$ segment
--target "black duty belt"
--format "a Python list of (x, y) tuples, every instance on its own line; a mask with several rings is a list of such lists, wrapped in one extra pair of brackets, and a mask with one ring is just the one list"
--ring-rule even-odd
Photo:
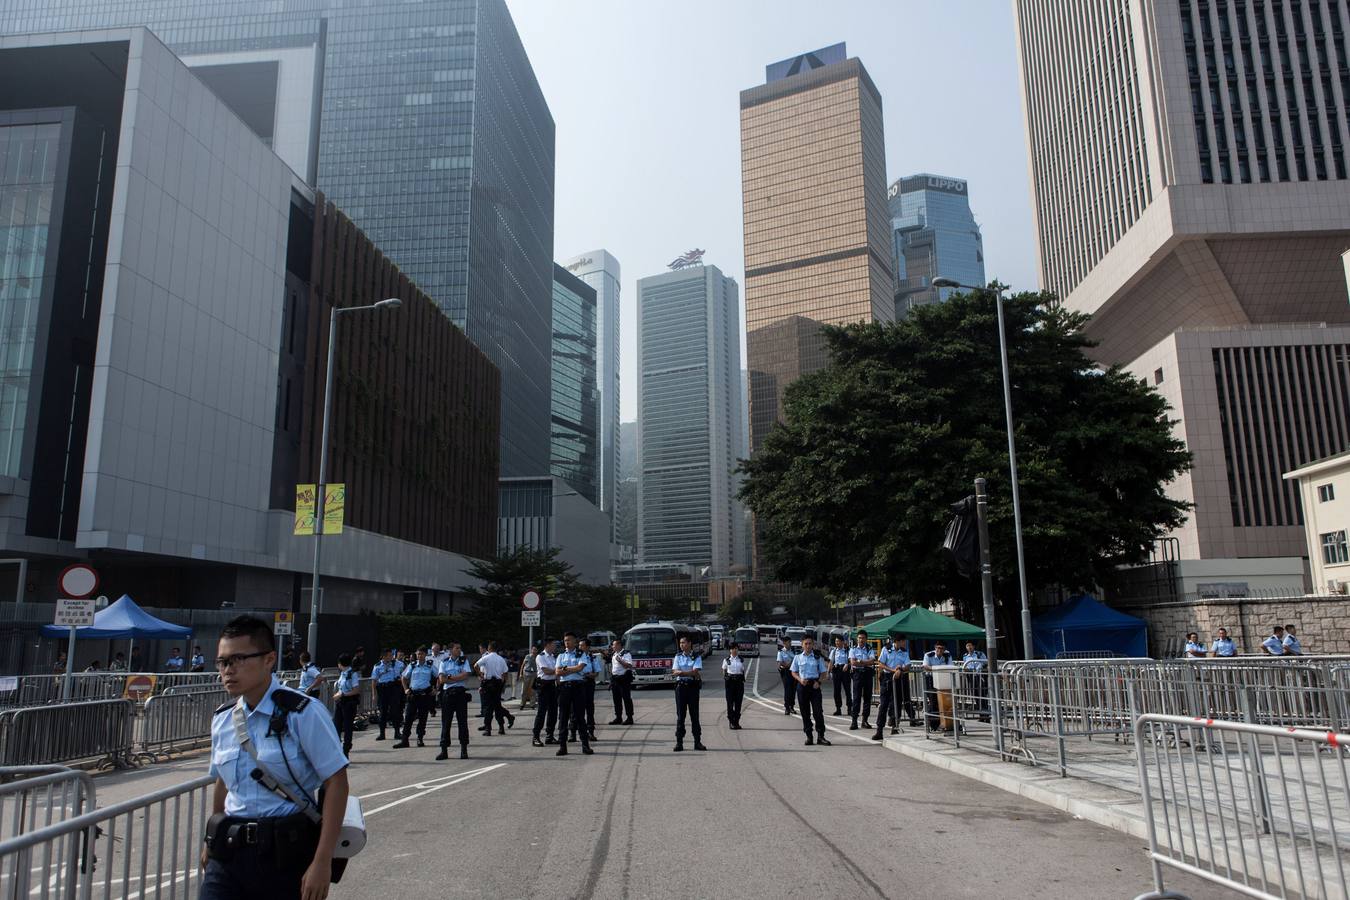
[(415, 696), (423, 696), (431, 693), (433, 689), (429, 686), (422, 689), (412, 689), (411, 694)]
[(745, 678), (745, 674), (734, 674), (728, 673), (725, 678), (730, 681), (743, 682)]

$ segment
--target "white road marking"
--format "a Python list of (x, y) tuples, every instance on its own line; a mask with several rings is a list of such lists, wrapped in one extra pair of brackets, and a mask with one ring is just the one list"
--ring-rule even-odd
[[(767, 708), (776, 710), (781, 708), (781, 704), (776, 704), (763, 698), (759, 691), (758, 677), (759, 673), (759, 659), (756, 659), (753, 667), (754, 671), (752, 687), (752, 695), (751, 700)], [(872, 742), (869, 737), (863, 737), (849, 730), (828, 724), (825, 728), (840, 735), (851, 738), (865, 744), (881, 746), (882, 742)], [(799, 715), (794, 718), (800, 719)]]
[[(394, 801), (371, 810), (364, 811), (364, 816), (368, 817), (439, 790), (456, 785), (485, 773), (504, 767), (507, 763), (501, 763), (481, 769), (474, 770), (454, 776), (450, 780)], [(410, 787), (417, 787), (420, 785), (411, 785)]]
[(365, 801), (375, 797), (406, 790), (419, 790), (438, 785), (440, 782), (461, 777), (467, 775), (476, 775), (498, 766), (491, 766), (454, 773), (424, 780), (419, 782), (360, 795), (358, 799)]

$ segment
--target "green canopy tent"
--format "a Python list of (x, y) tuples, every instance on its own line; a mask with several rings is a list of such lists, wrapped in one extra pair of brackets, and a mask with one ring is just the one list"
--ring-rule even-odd
[(960, 640), (964, 639), (983, 640), (985, 633), (982, 628), (932, 611), (916, 605), (867, 625), (860, 630), (872, 639), (883, 639), (891, 635), (930, 640)]

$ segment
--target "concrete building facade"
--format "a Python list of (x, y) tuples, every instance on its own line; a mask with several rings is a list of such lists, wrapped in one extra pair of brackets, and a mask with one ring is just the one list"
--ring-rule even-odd
[(674, 563), (710, 567), (712, 574), (723, 575), (743, 560), (743, 509), (736, 497), (736, 469), (742, 438), (743, 409), (740, 390), (739, 309), (737, 284), (712, 265), (698, 265), (638, 280), (638, 555), (645, 563)]

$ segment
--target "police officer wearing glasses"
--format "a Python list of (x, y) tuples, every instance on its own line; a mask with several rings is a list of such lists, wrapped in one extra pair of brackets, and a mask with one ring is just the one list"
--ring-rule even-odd
[[(324, 900), (333, 874), (333, 856), (348, 798), (347, 760), (325, 707), (301, 693), (281, 686), (273, 675), (277, 652), (269, 623), (244, 615), (226, 624), (218, 644), (216, 666), (231, 701), (218, 709), (212, 723), (210, 774), (216, 779), (202, 860), (204, 872), (198, 900), (234, 900), (241, 897)], [(279, 787), (274, 791), (255, 778), (254, 771), (265, 772), (297, 797), (321, 804), (321, 822), (315, 825)]]

